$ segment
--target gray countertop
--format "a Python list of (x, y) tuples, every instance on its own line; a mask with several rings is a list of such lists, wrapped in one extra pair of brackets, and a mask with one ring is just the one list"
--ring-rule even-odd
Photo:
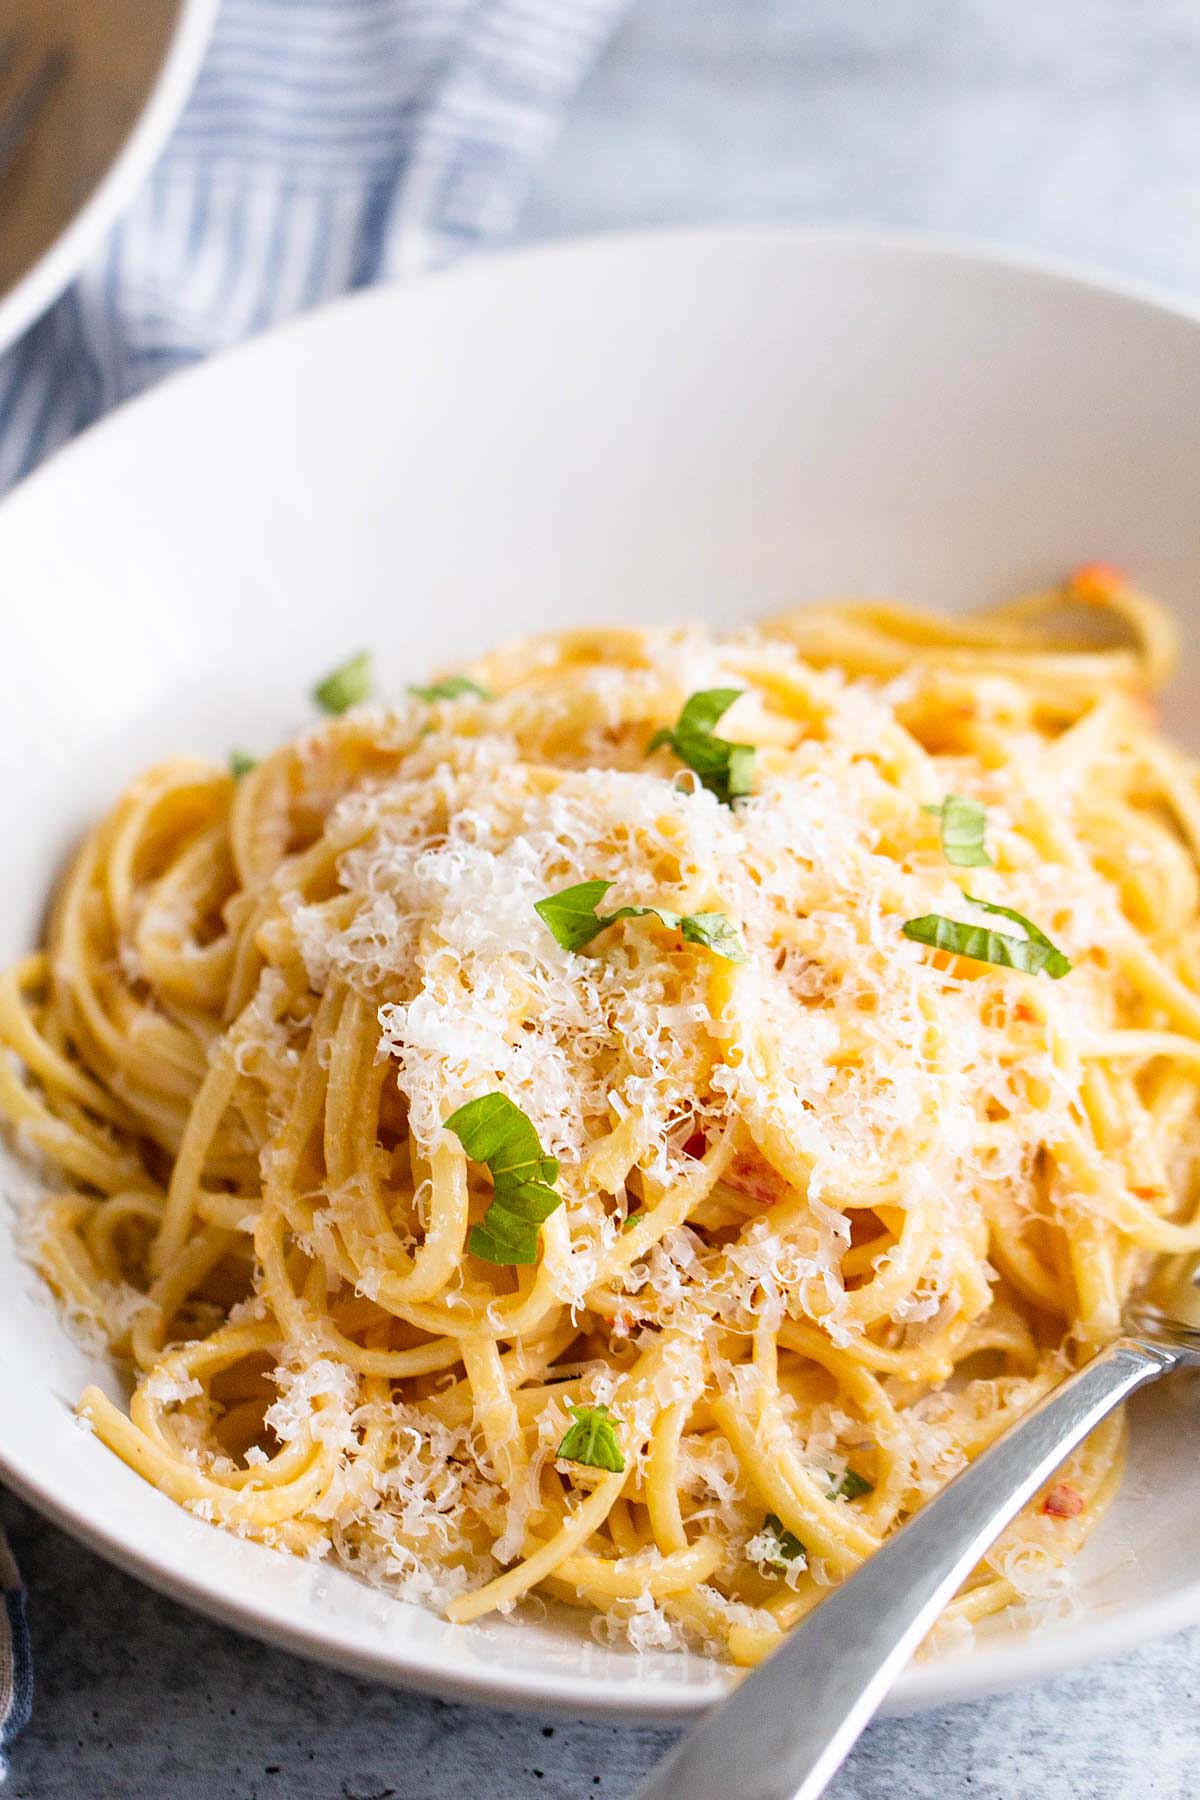
[[(642, 0), (586, 86), (522, 220), (526, 239), (661, 220), (770, 219), (926, 228), (1054, 252), (1200, 296), (1200, 0), (649, 0)], [(671, 1740), (669, 1733), (543, 1722), (395, 1694), (301, 1662), (202, 1621), (120, 1575), (6, 1497), (0, 1511), (36, 1600), (33, 1619), (40, 1679), (37, 1715), (16, 1753), (8, 1791), (17, 1800), (583, 1800), (619, 1800)], [(1195, 1791), (1200, 1630), (1012, 1695), (873, 1726), (830, 1793), (836, 1799), (1181, 1800)]]

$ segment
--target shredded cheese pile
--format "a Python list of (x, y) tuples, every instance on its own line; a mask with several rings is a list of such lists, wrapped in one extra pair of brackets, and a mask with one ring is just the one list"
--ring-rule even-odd
[[(577, 632), (508, 646), (442, 686), (344, 712), (234, 776), (179, 758), (138, 779), (87, 841), (57, 898), (48, 943), (0, 981), (0, 1106), (52, 1188), (40, 1211), (39, 1262), (71, 1312), (100, 1330), (134, 1381), (128, 1412), (89, 1388), (81, 1408), (103, 1443), (199, 1517), (308, 1557), (331, 1556), (388, 1590), (467, 1622), (539, 1592), (642, 1648), (691, 1643), (752, 1663), (969, 1460), (1106, 1337), (1156, 1256), (1196, 1248), (1200, 1032), (1197, 771), (1154, 733), (1145, 700), (1171, 658), (1164, 617), (1105, 570), (1086, 569), (1056, 592), (958, 622), (870, 604), (805, 611), (724, 639), (701, 630)], [(1119, 1478), (1121, 1426), (1110, 1420), (1003, 1537), (949, 1609), (961, 1627), (1010, 1604), (1059, 1595), (1063, 1567), (1102, 1512)], [(1062, 609), (1088, 612), (1084, 642)]]

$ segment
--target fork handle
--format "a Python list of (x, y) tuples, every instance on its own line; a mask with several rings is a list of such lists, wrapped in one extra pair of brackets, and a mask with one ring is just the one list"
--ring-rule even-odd
[(821, 1794), (941, 1610), (1005, 1526), (1086, 1435), (1127, 1396), (1176, 1365), (1172, 1349), (1128, 1336), (1117, 1340), (1054, 1390), (953, 1481), (828, 1598), (688, 1736), (639, 1791), (638, 1800), (812, 1800)]

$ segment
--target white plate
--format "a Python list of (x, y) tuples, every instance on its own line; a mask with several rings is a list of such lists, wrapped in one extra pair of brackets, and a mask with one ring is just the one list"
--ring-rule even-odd
[(89, 0), (82, 8), (76, 0), (11, 0), (4, 9), (4, 28), (19, 33), (31, 68), (37, 47), (69, 53), (69, 67), (38, 114), (25, 146), (0, 178), (0, 349), (14, 341), (66, 288), (146, 177), (183, 108), (211, 34), (218, 0)]
[[(620, 238), (495, 260), (400, 291), (371, 291), (182, 377), (97, 428), (14, 494), (0, 511), (7, 776), (0, 951), (6, 959), (31, 942), (54, 867), (77, 829), (145, 757), (173, 748), (261, 744), (299, 719), (312, 675), (368, 643), (397, 680), (458, 659), (515, 631), (596, 620), (656, 621), (693, 613), (725, 622), (830, 592), (885, 590), (920, 601), (970, 606), (1097, 557), (1125, 566), (1184, 614), (1192, 664), (1177, 692), (1195, 701), (1200, 629), (1200, 331), (1195, 320), (1139, 296), (960, 249), (779, 230), (717, 230)], [(461, 1631), (333, 1573), (239, 1542), (189, 1518), (73, 1425), (70, 1405), (92, 1370), (26, 1272), (0, 1247), (0, 1467), (17, 1488), (67, 1528), (162, 1589), (261, 1636), (378, 1678), (460, 1696), (641, 1720), (686, 1715), (716, 1696), (726, 1678), (702, 1659), (604, 1650), (569, 1626), (512, 1621)], [(1140, 1409), (1126, 1490), (1082, 1561), (1075, 1616), (1022, 1635), (1002, 1626), (967, 1651), (908, 1671), (894, 1703), (937, 1703), (1062, 1667), (1200, 1618), (1200, 1428), (1189, 1387), (1175, 1378)]]

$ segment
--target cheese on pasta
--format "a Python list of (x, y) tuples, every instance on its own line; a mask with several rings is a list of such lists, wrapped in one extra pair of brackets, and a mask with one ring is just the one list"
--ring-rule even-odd
[[(56, 898), (47, 942), (0, 982), (0, 1107), (47, 1175), (37, 1254), (69, 1312), (99, 1328), (133, 1383), (127, 1409), (89, 1388), (81, 1410), (105, 1445), (196, 1516), (306, 1557), (327, 1556), (463, 1623), (540, 1593), (645, 1647), (692, 1641), (750, 1663), (1089, 1351), (1116, 1333), (1123, 1300), (1159, 1256), (1196, 1249), (1200, 792), (1194, 767), (1156, 735), (1146, 700), (1170, 664), (1170, 626), (1106, 570), (1085, 570), (1056, 592), (960, 620), (867, 603), (800, 611), (746, 632), (596, 630), (521, 642), (481, 659), (471, 674), (490, 694), (360, 708), (308, 731), (237, 781), (202, 759), (172, 759), (136, 780), (87, 840)], [(1055, 1589), (1120, 1476), (1121, 1424), (1107, 1422), (1000, 1541), (950, 1608), (960, 1624)], [(496, 1266), (467, 1248), (492, 1189), (444, 1121), (489, 1092), (520, 1108), (561, 1170), (532, 1266)], [(911, 942), (902, 925), (927, 915), (978, 923), (980, 899), (1036, 922), (1072, 965), (1059, 980)], [(727, 805), (653, 736), (696, 691), (738, 689), (719, 734), (754, 749), (752, 793)], [(735, 963), (655, 916), (620, 919), (580, 951), (562, 948), (534, 903), (575, 883), (611, 881), (605, 907), (725, 915), (747, 952)], [(624, 1466), (596, 1468), (559, 1455), (574, 1408), (607, 1406)], [(989, 866), (948, 861), (936, 811), (950, 793), (983, 810)]]

